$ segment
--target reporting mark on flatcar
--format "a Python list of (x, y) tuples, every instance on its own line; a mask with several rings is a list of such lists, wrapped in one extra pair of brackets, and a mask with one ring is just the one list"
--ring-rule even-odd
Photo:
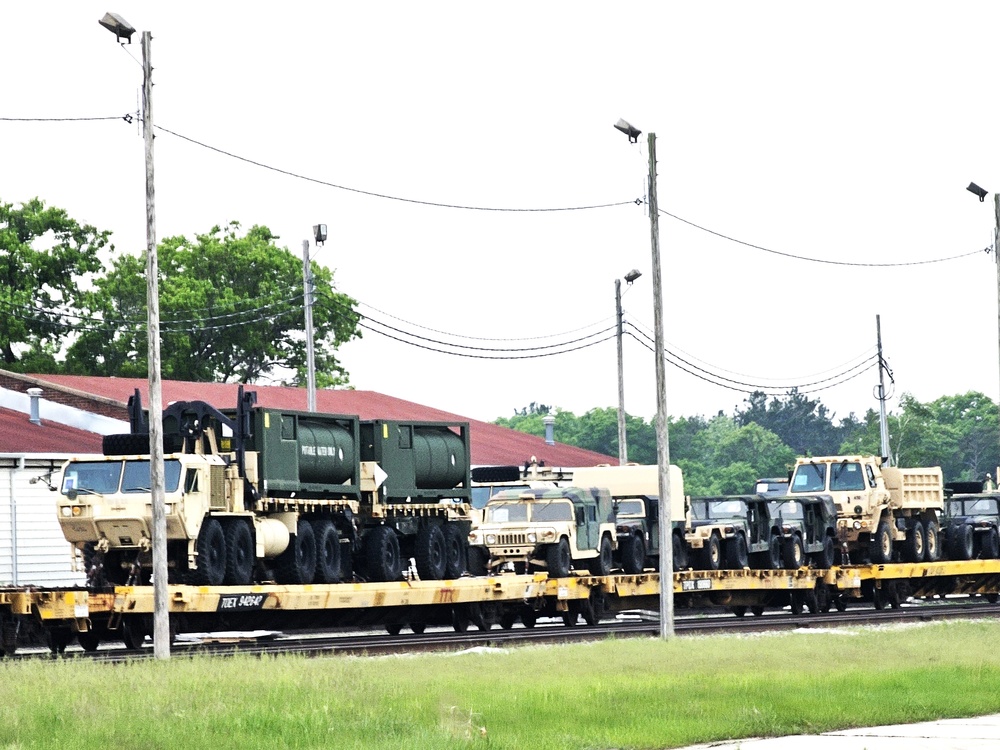
[(264, 603), (267, 598), (267, 594), (257, 593), (259, 594), (224, 594), (220, 595), (217, 611), (250, 611), (262, 609)]

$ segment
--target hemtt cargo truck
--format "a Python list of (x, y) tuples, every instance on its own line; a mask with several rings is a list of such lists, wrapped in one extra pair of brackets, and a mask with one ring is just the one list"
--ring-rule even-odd
[[(466, 541), (470, 528), (470, 443), (467, 423), (361, 420), (355, 416), (279, 410), (256, 406), (256, 393), (241, 390), (236, 410), (223, 411), (201, 401), (174, 403), (164, 410), (164, 468), (168, 563), (171, 581), (202, 585), (240, 585), (269, 580), (290, 584), (335, 583), (358, 574), (369, 581), (398, 580), (411, 557), (421, 579), (457, 578), (466, 568)], [(63, 467), (57, 516), (65, 537), (82, 551), (92, 584), (142, 582), (151, 567), (152, 527), (148, 425), (137, 394), (130, 399), (131, 434), (106, 436), (103, 458), (71, 459)]]

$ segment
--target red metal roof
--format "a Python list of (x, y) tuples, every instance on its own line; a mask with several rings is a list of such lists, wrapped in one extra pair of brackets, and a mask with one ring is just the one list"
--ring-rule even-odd
[[(422, 421), (460, 421), (469, 423), (472, 446), (472, 464), (477, 465), (523, 464), (533, 456), (550, 467), (582, 467), (614, 462), (611, 457), (591, 451), (558, 443), (549, 446), (542, 438), (372, 391), (345, 390), (317, 390), (317, 412), (357, 415), (362, 419), (392, 419)], [(125, 420), (124, 405), (138, 387), (145, 407), (149, 405), (147, 379), (139, 379), (60, 375), (31, 375), (32, 385), (43, 388), (42, 398), (53, 398), (56, 394), (43, 392), (52, 387), (74, 394), (74, 405), (81, 406), (80, 399), (88, 395), (119, 403), (123, 410), (117, 417)], [(176, 401), (202, 400), (221, 408), (236, 407), (238, 384), (204, 383), (164, 380), (162, 386), (163, 405)], [(307, 410), (307, 394), (304, 388), (257, 385), (246, 385), (244, 389), (257, 391), (259, 405), (280, 409)], [(558, 421), (555, 428), (558, 435)]]
[(0, 453), (102, 453), (102, 439), (100, 435), (81, 430), (48, 420), (42, 419), (40, 426), (30, 422), (28, 414), (0, 407)]

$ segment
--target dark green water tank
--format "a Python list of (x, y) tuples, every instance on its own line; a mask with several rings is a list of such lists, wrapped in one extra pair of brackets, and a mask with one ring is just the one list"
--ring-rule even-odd
[(414, 477), (416, 487), (421, 489), (452, 488), (462, 483), (466, 476), (469, 461), (464, 443), (461, 437), (446, 428), (414, 427), (413, 441)]
[(352, 434), (335, 422), (325, 422), (300, 418), (298, 424), (299, 460), (299, 480), (307, 484), (339, 484), (353, 479), (357, 460), (357, 449)]

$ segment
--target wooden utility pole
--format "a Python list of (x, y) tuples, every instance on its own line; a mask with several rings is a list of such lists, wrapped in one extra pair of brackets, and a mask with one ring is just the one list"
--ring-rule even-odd
[(886, 408), (886, 400), (884, 384), (884, 373), (885, 369), (883, 356), (880, 323), (880, 316), (876, 314), (877, 338), (877, 351), (879, 370), (879, 394), (878, 398), (880, 403), (880, 429), (881, 455), (885, 461), (885, 466), (892, 466), (892, 461), (889, 444)]
[(307, 411), (316, 412), (316, 393), (313, 320), (313, 292), (311, 267), (309, 255), (309, 240), (304, 240), (302, 245), (303, 251), (303, 277), (306, 345), (307, 351)]
[(141, 40), (143, 60), (143, 131), (145, 151), (146, 185), (147, 261), (147, 319), (149, 414), (150, 482), (153, 528), (152, 533), (152, 544), (154, 600), (154, 656), (158, 659), (170, 659), (170, 636), (168, 602), (168, 576), (166, 536), (160, 338), (158, 291), (158, 264), (156, 238), (153, 146), (154, 140), (153, 132), (151, 42), (151, 33), (143, 30)]
[(624, 397), (623, 358), (623, 316), (621, 302), (621, 279), (615, 278), (615, 291), (617, 330), (617, 365), (618, 387), (618, 416), (619, 464), (625, 466), (628, 461)]

